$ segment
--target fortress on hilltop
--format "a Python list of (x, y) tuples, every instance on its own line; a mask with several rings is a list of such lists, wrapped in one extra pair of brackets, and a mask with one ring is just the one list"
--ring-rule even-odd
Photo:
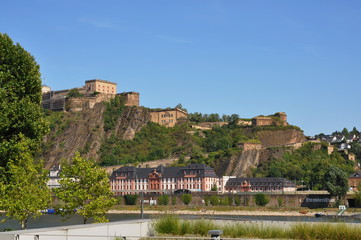
[[(74, 112), (92, 108), (95, 104), (100, 102), (109, 101), (116, 96), (123, 96), (125, 106), (140, 106), (140, 93), (132, 91), (130, 92), (117, 93), (117, 83), (99, 79), (85, 80), (85, 85), (81, 87), (56, 91), (52, 91), (50, 87), (44, 85), (42, 88), (42, 108), (54, 111), (61, 111)], [(188, 113), (180, 108), (159, 108), (150, 110), (150, 121), (169, 127), (172, 127), (178, 123), (187, 121)], [(286, 112), (278, 112), (268, 116), (258, 116), (251, 119), (239, 119), (237, 124), (241, 126), (286, 126), (288, 125)], [(205, 122), (192, 125), (193, 128), (207, 130), (212, 129), (215, 125), (220, 126), (227, 125), (229, 122)]]
[[(79, 111), (93, 107), (96, 103), (108, 101), (116, 96), (122, 96), (125, 102), (125, 106), (140, 106), (140, 93), (132, 91), (130, 92), (117, 93), (117, 83), (99, 79), (85, 80), (85, 86), (76, 88), (56, 91), (52, 91), (50, 87), (46, 86), (42, 86), (42, 108), (54, 111), (61, 111), (74, 112)], [(187, 120), (188, 113), (178, 108), (167, 108), (165, 109), (155, 109), (151, 110), (151, 121), (168, 127), (172, 127), (178, 122)]]
[(95, 104), (99, 102), (108, 101), (113, 98), (117, 95), (124, 96), (126, 106), (139, 106), (139, 92), (129, 92), (117, 93), (117, 84), (109, 81), (98, 79), (94, 79), (85, 81), (85, 86), (76, 88), (56, 91), (52, 91), (50, 87), (46, 86), (42, 86), (42, 107), (49, 110), (56, 111), (70, 111), (68, 112), (80, 111), (87, 108), (92, 108)]

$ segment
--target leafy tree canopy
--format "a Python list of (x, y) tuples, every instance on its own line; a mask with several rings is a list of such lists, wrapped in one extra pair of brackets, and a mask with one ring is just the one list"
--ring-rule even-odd
[(348, 174), (338, 167), (334, 166), (330, 166), (324, 176), (324, 184), (326, 189), (332, 196), (336, 196), (339, 198), (346, 195), (346, 194), (348, 190)]
[[(43, 118), (40, 106), (41, 100), (41, 81), (40, 77), (39, 66), (35, 61), (34, 57), (32, 56), (18, 44), (14, 44), (8, 35), (0, 33), (0, 124), (0, 159), (1, 167), (6, 168), (9, 161), (14, 160), (13, 151), (11, 145), (15, 141), (19, 141), (20, 136), (31, 139), (35, 142), (39, 143), (42, 139), (43, 135), (47, 133), (48, 129), (47, 125)], [(34, 148), (28, 149), (32, 151), (36, 150), (37, 144), (30, 144)]]
[(48, 179), (47, 174), (41, 163), (35, 164), (29, 148), (29, 140), (25, 138), (21, 138), (21, 140), (14, 144), (13, 149), (17, 149), (16, 156), (16, 160), (11, 160), (8, 165), (9, 165), (7, 173), (10, 177), (7, 183), (2, 182), (1, 185), (2, 192), (1, 207), (6, 211), (6, 215), (10, 218), (19, 220), (21, 224), (22, 229), (26, 229), (29, 217), (33, 217), (36, 218), (42, 214), (40, 210), (45, 209), (49, 206), (51, 199), (50, 191), (46, 184)]
[(109, 179), (107, 173), (93, 162), (80, 157), (80, 153), (76, 153), (71, 166), (63, 166), (61, 173), (60, 188), (56, 189), (55, 192), (59, 199), (63, 201), (63, 208), (69, 211), (69, 213), (76, 209), (78, 214), (82, 216), (84, 224), (86, 223), (89, 218), (93, 218), (97, 222), (106, 222), (105, 213), (114, 205), (116, 201), (113, 197), (113, 195), (109, 187)]

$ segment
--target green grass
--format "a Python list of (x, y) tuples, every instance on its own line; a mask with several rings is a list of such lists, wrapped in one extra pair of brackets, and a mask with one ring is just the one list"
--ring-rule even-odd
[(274, 227), (260, 225), (256, 225), (240, 223), (232, 223), (220, 224), (210, 220), (181, 220), (178, 216), (172, 215), (168, 215), (154, 220), (152, 226), (158, 236), (164, 235), (179, 236), (207, 236), (209, 230), (219, 229), (224, 231), (222, 237), (237, 238), (257, 238), (268, 239), (272, 238), (283, 239), (302, 239), (306, 240), (317, 239), (328, 239), (332, 240), (347, 239), (347, 240), (360, 239), (361, 233), (361, 228), (358, 226), (354, 226), (343, 224), (316, 224), (296, 223), (288, 228)]

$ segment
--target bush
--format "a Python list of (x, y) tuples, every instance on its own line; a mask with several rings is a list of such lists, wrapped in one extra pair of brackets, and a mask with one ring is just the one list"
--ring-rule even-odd
[(269, 199), (266, 195), (262, 193), (259, 193), (255, 195), (255, 201), (256, 205), (260, 206), (264, 206), (269, 203)]
[(167, 195), (160, 195), (158, 198), (158, 205), (166, 205), (164, 206), (168, 205), (169, 201), (169, 196)]
[(211, 205), (214, 206), (218, 206), (220, 204), (220, 200), (218, 195), (213, 195), (209, 198), (211, 199), (209, 200)]
[(234, 199), (235, 204), (236, 206), (240, 206), (241, 202), (240, 197), (239, 196), (235, 196)]
[(175, 206), (177, 202), (177, 201), (176, 197), (172, 197), (171, 202), (173, 206)]
[(181, 198), (182, 202), (186, 205), (189, 205), (192, 200), (192, 196), (189, 194), (183, 194), (182, 196), (181, 194)]
[(133, 195), (127, 194), (129, 195), (124, 195), (125, 204), (128, 205), (136, 205), (137, 199), (138, 199), (138, 195)]

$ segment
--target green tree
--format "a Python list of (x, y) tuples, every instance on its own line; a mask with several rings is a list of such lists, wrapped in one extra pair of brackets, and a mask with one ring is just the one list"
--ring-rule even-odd
[(342, 134), (347, 138), (348, 138), (350, 134), (347, 128), (345, 128), (342, 130)]
[(0, 33), (0, 125), (0, 165), (3, 175), (6, 171), (8, 162), (13, 161), (13, 164), (16, 164), (16, 149), (14, 149), (14, 144), (23, 138), (27, 138), (33, 140), (25, 142), (30, 143), (27, 150), (34, 152), (38, 150), (39, 144), (42, 140), (43, 136), (48, 132), (48, 127), (46, 121), (44, 120), (40, 105), (41, 103), (41, 81), (40, 77), (39, 66), (35, 61), (34, 57), (32, 56), (18, 44), (14, 44), (8, 35)]
[(138, 197), (138, 195), (126, 194), (128, 195), (124, 195), (125, 204), (128, 205), (136, 205)]
[(342, 196), (345, 196), (348, 190), (348, 177), (346, 173), (341, 169), (335, 166), (331, 166), (326, 172), (324, 176), (324, 184), (326, 189), (332, 196), (336, 196), (339, 200)]
[(255, 195), (255, 202), (257, 206), (264, 206), (268, 204), (270, 200), (269, 199), (266, 195), (262, 193), (259, 193)]
[(93, 218), (97, 222), (106, 222), (105, 214), (116, 202), (110, 189), (109, 184), (109, 179), (107, 173), (93, 162), (82, 158), (79, 153), (76, 153), (71, 166), (64, 166), (61, 172), (60, 188), (55, 190), (59, 199), (63, 201), (64, 209), (69, 210), (77, 209), (77, 213), (83, 217), (83, 223), (85, 224), (89, 218)]
[(158, 204), (161, 205), (167, 206), (169, 202), (169, 195), (160, 195), (158, 198)]
[(187, 112), (187, 109), (183, 107), (181, 103), (178, 104), (174, 107), (182, 110), (186, 112)]
[(192, 195), (190, 194), (182, 194), (181, 197), (182, 202), (186, 205), (189, 205), (192, 200)]
[(51, 199), (50, 191), (46, 184), (48, 179), (47, 174), (41, 163), (36, 164), (29, 150), (29, 140), (24, 138), (15, 144), (14, 148), (18, 149), (16, 161), (11, 160), (8, 164), (8, 172), (9, 178), (7, 183), (3, 182), (1, 183), (2, 195), (1, 207), (6, 211), (6, 215), (10, 218), (18, 220), (20, 222), (22, 229), (26, 229), (28, 220), (31, 216), (35, 218), (43, 214), (39, 211), (49, 207)]

